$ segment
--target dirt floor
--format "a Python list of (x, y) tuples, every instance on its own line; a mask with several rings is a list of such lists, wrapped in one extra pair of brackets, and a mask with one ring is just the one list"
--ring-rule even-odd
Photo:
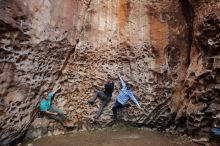
[(64, 135), (53, 136), (40, 139), (24, 144), (21, 145), (23, 146), (76, 146), (197, 146), (196, 144), (192, 142), (186, 137), (169, 135), (152, 131), (144, 129), (126, 128), (112, 129), (108, 128), (110, 129), (106, 129), (99, 131), (85, 132), (81, 132)]

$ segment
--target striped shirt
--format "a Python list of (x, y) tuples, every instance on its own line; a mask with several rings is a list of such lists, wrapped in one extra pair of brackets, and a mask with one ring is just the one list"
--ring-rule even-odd
[(119, 94), (116, 98), (117, 101), (123, 105), (129, 100), (127, 99), (131, 99), (139, 108), (140, 106), (137, 100), (134, 96), (132, 91), (127, 89), (126, 85), (122, 79), (121, 78), (122, 77), (119, 77), (120, 79), (121, 85), (122, 83), (122, 89)]

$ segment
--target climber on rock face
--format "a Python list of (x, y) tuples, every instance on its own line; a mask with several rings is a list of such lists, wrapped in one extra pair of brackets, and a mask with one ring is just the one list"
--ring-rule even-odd
[(123, 107), (130, 98), (135, 104), (136, 104), (139, 109), (141, 109), (141, 107), (136, 98), (135, 98), (131, 89), (131, 85), (129, 83), (126, 87), (126, 85), (119, 74), (118, 76), (121, 84), (122, 86), (122, 87), (121, 91), (120, 91), (118, 96), (117, 96), (114, 104), (112, 109), (113, 113), (113, 119), (117, 119), (117, 111), (119, 108), (123, 108)]
[(40, 102), (40, 111), (46, 115), (50, 118), (54, 119), (59, 122), (64, 126), (67, 124), (67, 118), (62, 111), (53, 105), (51, 104), (52, 100), (53, 96), (54, 98), (55, 93), (59, 91), (61, 88), (60, 86), (51, 92), (44, 92), (43, 98)]
[(94, 104), (94, 103), (97, 98), (98, 96), (101, 101), (101, 104), (97, 113), (96, 112), (96, 116), (93, 118), (99, 118), (99, 117), (101, 114), (104, 108), (109, 102), (111, 99), (114, 88), (114, 82), (112, 80), (111, 76), (109, 75), (106, 77), (108, 78), (107, 82), (104, 87), (105, 87), (104, 93), (103, 91), (96, 90), (94, 95), (89, 101), (88, 99), (88, 103), (93, 104)]

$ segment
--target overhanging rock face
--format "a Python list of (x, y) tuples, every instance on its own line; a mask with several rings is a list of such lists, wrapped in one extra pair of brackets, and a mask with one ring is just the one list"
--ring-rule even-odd
[[(198, 136), (207, 135), (211, 127), (219, 124), (219, 101), (220, 67), (219, 34), (220, 26), (219, 11), (220, 3), (214, 0), (211, 2), (191, 0), (187, 1), (165, 0), (160, 1), (151, 0), (147, 1), (143, 0), (138, 1), (124, 0), (92, 0), (88, 1), (66, 0), (41, 0), (6, 0), (0, 2), (0, 81), (1, 95), (0, 114), (0, 144), (5, 146), (23, 135), (34, 120), (38, 108), (38, 104), (43, 92), (55, 86), (59, 82), (63, 85), (61, 91), (54, 97), (58, 107), (71, 117), (73, 125), (80, 128), (106, 127), (111, 121), (111, 108), (120, 88), (117, 79), (117, 75), (120, 71), (126, 75), (122, 76), (126, 82), (130, 82), (134, 87), (134, 92), (144, 111), (140, 111), (134, 105), (120, 111), (119, 117), (125, 121), (161, 129), (170, 129)], [(98, 108), (99, 102), (92, 106), (87, 104), (87, 100), (94, 94), (94, 88), (102, 89), (107, 73), (111, 74), (115, 80), (117, 87), (110, 102), (99, 119), (95, 122), (91, 120)], [(45, 129), (57, 130), (57, 123), (47, 123)]]

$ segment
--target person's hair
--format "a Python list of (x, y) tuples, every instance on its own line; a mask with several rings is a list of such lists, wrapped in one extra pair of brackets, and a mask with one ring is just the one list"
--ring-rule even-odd
[(109, 79), (113, 79), (112, 78), (110, 74), (107, 74), (107, 78)]
[(46, 98), (48, 93), (48, 91), (44, 91), (43, 94), (43, 98)]
[(132, 85), (128, 83), (129, 84), (126, 84), (127, 89), (130, 90), (131, 90), (133, 86)]

